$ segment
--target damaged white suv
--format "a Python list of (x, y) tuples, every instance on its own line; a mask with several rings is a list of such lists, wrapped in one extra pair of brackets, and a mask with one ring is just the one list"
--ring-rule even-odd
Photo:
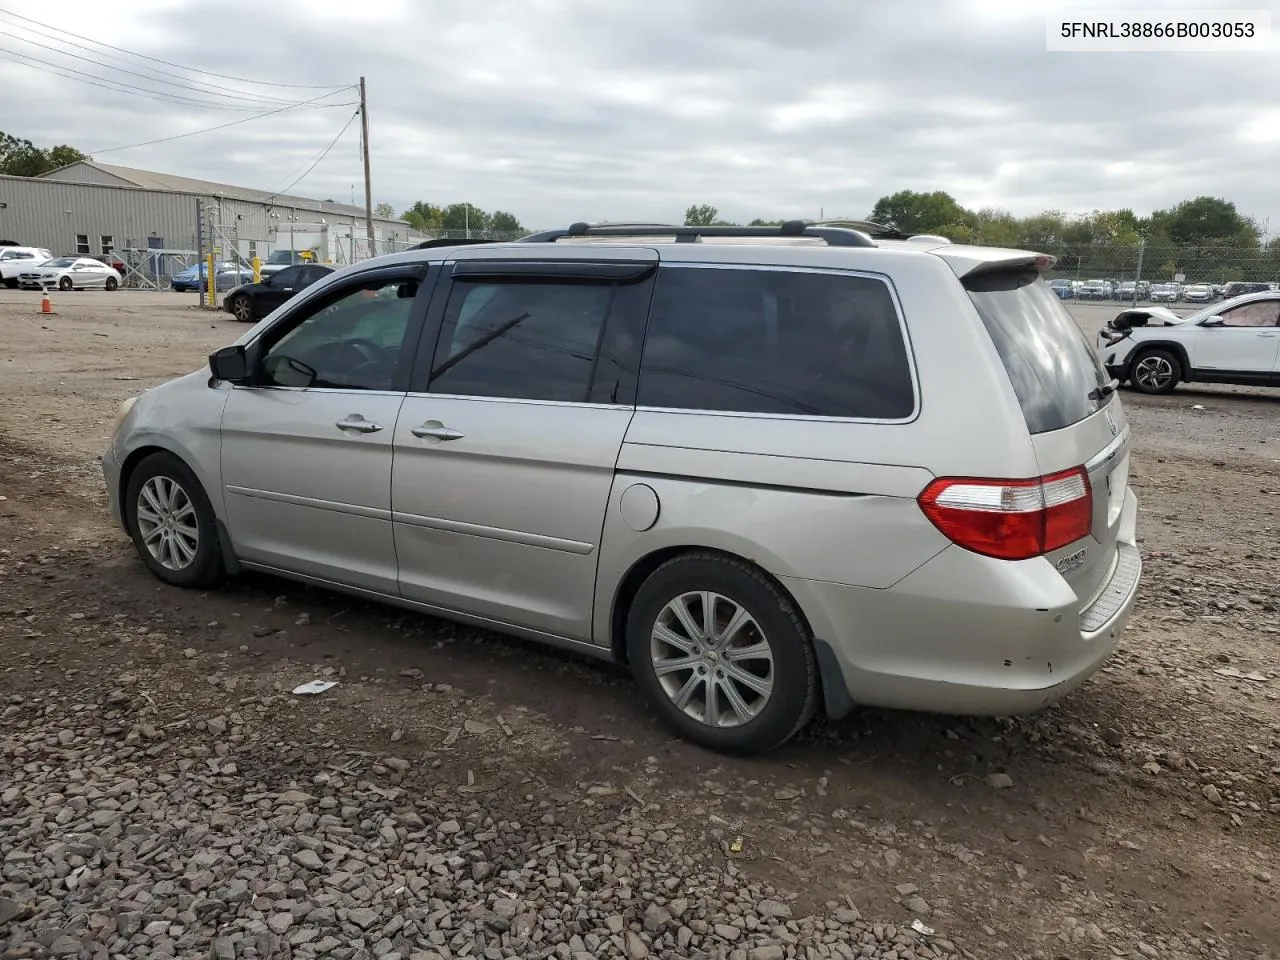
[(1165, 307), (1151, 306), (1125, 310), (1098, 333), (1097, 349), (1109, 373), (1122, 383), (1128, 381), (1139, 393), (1167, 394), (1181, 382), (1227, 383), (1258, 386), (1280, 386), (1280, 290), (1239, 296), (1182, 318)]

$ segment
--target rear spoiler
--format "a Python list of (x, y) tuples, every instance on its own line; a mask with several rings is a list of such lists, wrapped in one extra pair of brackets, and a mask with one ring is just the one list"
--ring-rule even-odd
[(1054, 268), (1058, 259), (1051, 255), (1033, 252), (990, 248), (977, 248), (960, 245), (951, 245), (930, 251), (948, 263), (959, 279), (983, 274), (1032, 270), (1042, 272)]

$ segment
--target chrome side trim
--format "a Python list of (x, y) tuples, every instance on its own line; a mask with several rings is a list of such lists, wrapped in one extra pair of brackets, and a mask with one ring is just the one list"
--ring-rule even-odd
[(388, 509), (375, 508), (291, 494), (263, 490), (235, 485), (226, 485), (224, 489), (225, 493), (250, 498), (308, 507), (361, 517), (388, 521), (392, 519), (392, 512)]
[(590, 555), (594, 549), (593, 544), (543, 535), (439, 518), (428, 517), (407, 513), (391, 511), (391, 519), (395, 522), (452, 533), (502, 541), (584, 556)]

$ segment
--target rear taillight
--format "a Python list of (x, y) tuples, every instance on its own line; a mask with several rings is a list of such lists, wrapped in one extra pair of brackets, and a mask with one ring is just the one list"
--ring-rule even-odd
[(941, 478), (934, 481), (918, 496), (920, 507), (933, 524), (952, 542), (974, 552), (999, 559), (1020, 560), (1043, 555), (1080, 540), (1090, 533), (1092, 524), (1092, 491), (1085, 468), (1079, 467), (1035, 479), (1015, 480)]

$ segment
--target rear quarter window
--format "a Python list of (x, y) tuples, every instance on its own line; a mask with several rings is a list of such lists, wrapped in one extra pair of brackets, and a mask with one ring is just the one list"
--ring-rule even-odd
[(901, 320), (886, 282), (874, 277), (820, 272), (671, 265), (659, 268), (642, 362), (637, 401), (642, 407), (899, 421), (913, 415), (916, 403), (915, 388)]
[(1089, 393), (1110, 381), (1102, 364), (1071, 315), (1035, 270), (982, 273), (966, 277), (963, 282), (1005, 367), (1031, 433), (1041, 433), (1064, 428), (1085, 419), (1110, 401), (1110, 396), (1095, 400)]

